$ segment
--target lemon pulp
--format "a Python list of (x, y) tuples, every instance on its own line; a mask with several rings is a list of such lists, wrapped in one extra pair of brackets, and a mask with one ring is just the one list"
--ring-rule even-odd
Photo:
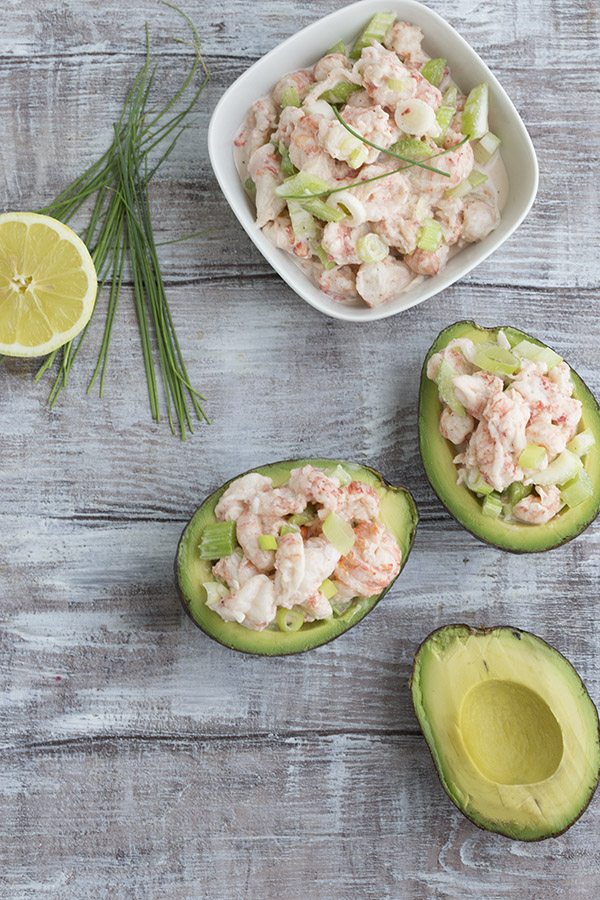
[(35, 357), (50, 353), (71, 340), (84, 328), (92, 315), (97, 291), (97, 277), (93, 261), (83, 241), (66, 225), (50, 217), (32, 213), (7, 213), (0, 215), (0, 354), (21, 357)]

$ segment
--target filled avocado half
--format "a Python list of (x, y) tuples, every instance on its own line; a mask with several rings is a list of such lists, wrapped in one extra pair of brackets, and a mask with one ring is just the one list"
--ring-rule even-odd
[[(210, 637), (229, 648), (246, 653), (274, 656), (303, 652), (331, 641), (362, 620), (390, 589), (397, 576), (380, 592), (372, 596), (353, 600), (340, 612), (328, 618), (307, 622), (298, 627), (288, 619), (274, 621), (262, 630), (253, 630), (235, 621), (226, 621), (207, 605), (208, 595), (205, 585), (218, 581), (212, 573), (213, 561), (201, 557), (200, 546), (207, 529), (216, 523), (215, 509), (226, 490), (243, 476), (238, 476), (211, 494), (197, 510), (184, 530), (178, 548), (175, 565), (177, 583), (184, 608), (198, 627)], [(255, 469), (251, 473), (271, 478), (274, 489), (287, 484), (292, 470), (310, 466), (331, 472), (344, 471), (350, 480), (362, 483), (375, 491), (379, 499), (378, 519), (397, 544), (401, 555), (399, 571), (404, 567), (411, 549), (418, 520), (418, 513), (411, 494), (405, 489), (388, 484), (378, 472), (368, 467), (336, 459), (299, 459), (274, 463)], [(265, 546), (271, 546), (272, 537), (267, 537)], [(282, 533), (292, 529), (285, 526)]]
[[(597, 516), (600, 509), (600, 413), (597, 401), (582, 379), (571, 369), (572, 397), (581, 402), (581, 419), (577, 426), (577, 433), (557, 459), (549, 464), (546, 458), (542, 464), (547, 467), (545, 477), (538, 474), (544, 497), (555, 496), (559, 509), (549, 521), (538, 524), (517, 520), (509, 515), (517, 503), (526, 504), (539, 496), (527, 497), (528, 492), (538, 491), (537, 481), (532, 488), (531, 480), (512, 484), (499, 493), (486, 483), (474, 484), (458, 483), (458, 471), (454, 461), (461, 448), (458, 444), (460, 433), (453, 443), (440, 433), (442, 411), (449, 412), (440, 398), (449, 387), (440, 383), (447, 373), (438, 374), (437, 383), (427, 374), (429, 361), (452, 341), (466, 338), (473, 342), (481, 359), (487, 360), (487, 373), (505, 373), (505, 386), (510, 389), (512, 376), (511, 360), (523, 347), (531, 358), (538, 356), (554, 365), (561, 358), (546, 345), (526, 333), (511, 327), (484, 328), (470, 321), (462, 321), (448, 327), (440, 333), (426, 356), (421, 377), (419, 401), (419, 443), (424, 468), (431, 485), (448, 512), (476, 537), (501, 549), (516, 552), (536, 552), (555, 548), (580, 534)], [(531, 456), (534, 464), (538, 453), (544, 459), (544, 447), (529, 445), (518, 459), (525, 466), (525, 457)], [(456, 405), (456, 396), (446, 393), (445, 398), (450, 405)], [(563, 477), (559, 471), (564, 464)]]
[(416, 653), (411, 683), (413, 705), (444, 789), (459, 810), (481, 828), (523, 841), (539, 840), (558, 835), (571, 826), (584, 812), (596, 789), (600, 767), (600, 747), (598, 713), (576, 670), (560, 653), (535, 635), (506, 626), (478, 630), (458, 623), (437, 629), (425, 640)]

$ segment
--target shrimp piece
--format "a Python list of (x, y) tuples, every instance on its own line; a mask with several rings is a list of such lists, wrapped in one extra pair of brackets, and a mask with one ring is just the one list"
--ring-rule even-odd
[(358, 292), (365, 302), (371, 307), (378, 306), (397, 298), (402, 291), (411, 283), (413, 276), (409, 269), (399, 260), (388, 256), (384, 260), (374, 263), (365, 263), (361, 265), (358, 271), (356, 282)]
[[(342, 117), (346, 123), (364, 138), (386, 148), (390, 147), (398, 137), (398, 130), (394, 122), (380, 104), (366, 109), (358, 107), (343, 107)], [(378, 158), (381, 152), (373, 148), (367, 148), (368, 152), (364, 161), (368, 163), (374, 163)], [(337, 120), (334, 124), (341, 128), (348, 137), (350, 135)]]
[(271, 518), (280, 518), (288, 515), (302, 513), (306, 505), (303, 498), (299, 496), (288, 487), (281, 487), (268, 491), (262, 492), (254, 497), (250, 502), (249, 508), (254, 513), (262, 517)]
[[(388, 219), (392, 211), (396, 213), (406, 209), (411, 186), (409, 180), (403, 173), (398, 172), (380, 180), (354, 188), (349, 192), (356, 196), (364, 206), (367, 219), (370, 223)], [(390, 159), (380, 164), (362, 167), (359, 178), (369, 179), (390, 172), (399, 167), (400, 163), (394, 160)]]
[(328, 222), (324, 229), (321, 244), (326, 253), (334, 260), (337, 265), (358, 264), (362, 262), (357, 250), (357, 241), (369, 232), (369, 228), (367, 224), (352, 228), (338, 222)]
[(409, 254), (415, 250), (419, 231), (421, 227), (421, 222), (402, 210), (391, 209), (388, 216), (372, 223), (372, 230), (381, 236), (389, 246), (394, 248), (404, 255)]
[(350, 95), (347, 102), (347, 107), (353, 107), (366, 109), (371, 108), (372, 101), (366, 90), (361, 90)]
[(295, 107), (289, 106), (282, 110), (276, 130), (272, 136), (273, 141), (277, 143), (281, 143), (287, 147), (289, 146), (293, 130), (298, 123), (306, 114), (305, 110), (300, 107)]
[(571, 372), (570, 368), (566, 362), (563, 361), (552, 368), (547, 377), (556, 385), (561, 394), (567, 396), (573, 395), (574, 385), (571, 378)]
[(454, 412), (448, 407), (444, 407), (440, 419), (439, 430), (443, 437), (456, 445), (462, 444), (472, 432), (475, 426), (475, 419), (469, 414), (461, 416)]
[(354, 271), (349, 265), (346, 265), (328, 270), (323, 270), (320, 275), (318, 282), (320, 289), (330, 296), (337, 302), (344, 302), (358, 300), (359, 295), (356, 289), (356, 276)]
[(525, 398), (531, 409), (533, 420), (544, 413), (551, 422), (562, 427), (568, 440), (575, 435), (581, 417), (582, 405), (580, 401), (561, 391), (559, 384), (548, 375), (543, 374), (535, 364), (524, 367), (514, 380), (512, 388)]
[(431, 380), (436, 381), (442, 361), (446, 359), (458, 374), (464, 373), (469, 374), (473, 372), (475, 368), (471, 361), (474, 357), (476, 351), (474, 343), (469, 338), (457, 338), (450, 341), (446, 347), (432, 356), (429, 361), (427, 367), (427, 377)]
[(270, 550), (262, 550), (259, 545), (259, 537), (263, 534), (277, 535), (283, 520), (277, 519), (265, 520), (249, 510), (245, 510), (238, 518), (236, 524), (236, 534), (238, 542), (247, 558), (252, 562), (261, 573), (271, 572), (274, 568), (275, 552)]
[(395, 52), (391, 52), (375, 41), (372, 45), (363, 49), (361, 56), (354, 66), (354, 71), (361, 79), (371, 99), (382, 106), (394, 108), (398, 102), (413, 97), (416, 91), (416, 84), (412, 74), (400, 60)]
[(416, 274), (428, 276), (432, 277), (438, 274), (445, 266), (449, 252), (449, 248), (447, 244), (443, 243), (434, 251), (428, 251), (417, 248), (410, 254), (405, 255), (404, 262), (409, 269)]
[(395, 51), (402, 60), (412, 66), (420, 65), (425, 62), (428, 58), (421, 48), (421, 44), (423, 39), (423, 32), (418, 26), (401, 21), (394, 23), (388, 31), (384, 40), (384, 44), (387, 48)]
[(377, 522), (361, 522), (354, 529), (356, 539), (350, 553), (341, 559), (335, 570), (335, 579), (355, 592), (355, 596), (368, 597), (380, 592), (390, 584), (400, 571), (402, 555), (398, 544), (384, 526)]
[(469, 414), (477, 419), (481, 419), (490, 398), (504, 390), (504, 384), (501, 378), (491, 373), (480, 371), (473, 374), (460, 374), (454, 380), (454, 386), (457, 398)]
[(363, 482), (353, 480), (349, 485), (341, 488), (341, 496), (336, 512), (349, 522), (353, 524), (374, 519), (379, 515), (380, 505), (380, 497), (376, 490)]
[(337, 478), (327, 476), (324, 472), (310, 465), (292, 470), (288, 482), (288, 487), (303, 498), (306, 506), (309, 502), (317, 503), (330, 510), (336, 510), (341, 494), (340, 484)]
[(493, 395), (485, 408), (482, 419), (469, 442), (464, 458), (467, 468), (477, 468), (495, 490), (501, 492), (513, 482), (522, 479), (523, 474), (518, 465), (518, 457), (527, 444), (525, 430), (529, 419), (530, 411), (529, 406), (517, 392), (510, 390)]
[(285, 534), (280, 538), (275, 557), (275, 576), (274, 583), (276, 604), (290, 609), (294, 604), (293, 599), (302, 584), (305, 574), (305, 557), (304, 542), (300, 532)]
[(336, 568), (341, 555), (326, 538), (319, 536), (309, 538), (304, 545), (304, 575), (295, 593), (289, 602), (293, 605), (303, 605), (308, 599), (313, 597), (318, 591), (322, 582), (330, 576)]
[(276, 127), (278, 110), (270, 97), (263, 97), (256, 101), (251, 107), (234, 140), (234, 159), (241, 181), (244, 182), (248, 176), (248, 164), (253, 152), (268, 142), (272, 131)]
[(310, 622), (316, 620), (322, 620), (330, 618), (333, 614), (333, 609), (328, 599), (319, 591), (318, 591), (302, 603), (301, 606), (306, 612), (305, 621)]
[(283, 76), (276, 84), (272, 92), (272, 98), (275, 104), (280, 107), (282, 104), (283, 95), (286, 89), (291, 88), (296, 90), (301, 102), (308, 92), (314, 81), (314, 77), (311, 69), (301, 69)]
[(347, 70), (351, 69), (351, 64), (347, 57), (341, 53), (330, 53), (320, 59), (313, 68), (313, 77), (318, 82), (325, 81), (332, 72), (340, 70)]
[(442, 92), (428, 81), (419, 71), (412, 71), (411, 76), (415, 84), (414, 96), (428, 105), (435, 111), (441, 106), (443, 97)]
[(212, 574), (226, 583), (226, 584), (233, 592), (237, 591), (252, 577), (259, 573), (255, 566), (238, 550), (229, 556), (224, 557), (215, 564), (212, 569)]
[(266, 575), (258, 574), (251, 578), (235, 593), (218, 601), (212, 608), (226, 621), (235, 621), (253, 630), (262, 630), (275, 619), (276, 611), (273, 583)]
[(326, 181), (332, 181), (342, 177), (349, 172), (347, 165), (340, 169), (340, 164), (329, 155), (323, 147), (319, 138), (321, 123), (332, 124), (322, 116), (313, 114), (303, 116), (292, 129), (289, 145), (289, 154), (291, 162), (300, 170), (312, 173)]
[(571, 429), (567, 429), (562, 425), (553, 424), (550, 412), (542, 410), (531, 418), (526, 430), (526, 434), (527, 442), (542, 446), (546, 449), (550, 461), (555, 457), (565, 450), (567, 444), (573, 435)]
[(294, 234), (289, 216), (285, 215), (280, 215), (274, 220), (266, 224), (263, 228), (263, 232), (275, 246), (303, 260), (308, 260), (313, 253), (308, 240), (298, 240)]
[(234, 480), (225, 491), (219, 500), (215, 508), (215, 517), (222, 521), (236, 521), (242, 513), (247, 508), (249, 503), (258, 493), (272, 489), (273, 484), (271, 478), (255, 473), (250, 473)]
[(435, 218), (440, 224), (442, 228), (445, 243), (449, 245), (455, 244), (460, 238), (463, 225), (463, 213), (464, 203), (462, 198), (453, 197), (455, 198), (442, 198), (434, 207)]
[(495, 197), (486, 198), (480, 195), (467, 195), (464, 201), (462, 230), (461, 235), (462, 239), (468, 242), (477, 242), (482, 240), (497, 227), (500, 220), (500, 216)]
[(563, 505), (559, 489), (554, 484), (544, 487), (536, 486), (535, 492), (524, 498), (515, 505), (511, 513), (517, 520), (534, 525), (542, 525), (547, 523), (559, 512)]
[(468, 177), (473, 168), (474, 162), (473, 150), (469, 142), (460, 146), (443, 156), (437, 158), (428, 164), (442, 171), (447, 173), (447, 177), (420, 167), (414, 167), (409, 170), (409, 176), (416, 191), (442, 194), (446, 190), (456, 186)]
[(255, 203), (256, 207), (256, 223), (261, 228), (270, 221), (274, 220), (284, 209), (286, 205), (286, 201), (275, 193), (275, 188), (283, 182), (283, 175), (273, 147), (270, 143), (258, 149), (253, 153), (248, 165), (248, 172), (256, 187)]

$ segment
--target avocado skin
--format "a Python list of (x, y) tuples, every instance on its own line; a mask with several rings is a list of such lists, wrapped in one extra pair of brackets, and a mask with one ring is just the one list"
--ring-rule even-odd
[(596, 742), (600, 746), (600, 721), (597, 709), (590, 696), (586, 686), (578, 672), (569, 660), (548, 642), (531, 632), (509, 625), (499, 625), (487, 627), (475, 627), (462, 623), (452, 623), (433, 630), (421, 643), (416, 650), (408, 684), (413, 710), (435, 768), (436, 773), (447, 796), (460, 813), (482, 831), (495, 833), (510, 840), (518, 840), (529, 843), (534, 843), (558, 837), (566, 832), (584, 815), (596, 793), (600, 779), (600, 764), (595, 775), (594, 785), (587, 799), (578, 812), (564, 827), (537, 837), (524, 837), (516, 838), (501, 830), (484, 825), (461, 807), (446, 785), (444, 776), (440, 768), (432, 747), (423, 732), (421, 720), (415, 701), (413, 690), (420, 653), (427, 644), (441, 633), (453, 630), (460, 631), (474, 637), (490, 635), (498, 631), (510, 631), (516, 640), (520, 640), (524, 637), (532, 638), (544, 645), (554, 654), (561, 658), (575, 674), (584, 694), (590, 701), (595, 711), (596, 721)]
[[(272, 647), (259, 650), (245, 648), (229, 642), (224, 638), (216, 635), (195, 618), (191, 611), (189, 599), (182, 587), (182, 557), (188, 529), (195, 518), (208, 503), (215, 502), (220, 494), (224, 492), (231, 483), (246, 474), (257, 472), (268, 474), (268, 470), (289, 469), (309, 464), (321, 467), (334, 467), (338, 465), (350, 467), (352, 471), (361, 470), (376, 479), (380, 486), (401, 496), (406, 505), (411, 524), (407, 540), (403, 550), (403, 555), (399, 577), (408, 559), (414, 542), (419, 516), (415, 502), (410, 492), (405, 487), (392, 485), (376, 470), (369, 466), (344, 460), (318, 457), (313, 458), (289, 459), (255, 467), (232, 478), (206, 498), (203, 504), (197, 508), (184, 528), (178, 544), (174, 568), (178, 596), (186, 613), (195, 625), (205, 634), (213, 640), (231, 650), (253, 656), (268, 656), (273, 657), (291, 655), (308, 651), (331, 642), (354, 627), (368, 615), (394, 585), (396, 579), (370, 603), (368, 609), (353, 617), (353, 621), (344, 628), (331, 636), (298, 649), (291, 649)], [(269, 632), (275, 638), (274, 645), (279, 636), (278, 632)], [(248, 631), (249, 636), (258, 632)]]
[[(491, 338), (500, 330), (544, 347), (550, 346), (526, 332), (508, 325), (484, 327), (471, 320), (461, 320), (443, 329), (433, 343), (426, 355), (421, 372), (418, 411), (420, 455), (427, 479), (434, 492), (449, 514), (466, 530), (483, 543), (501, 550), (517, 554), (547, 551), (562, 546), (582, 534), (594, 521), (600, 512), (600, 461), (595, 475), (596, 487), (595, 496), (591, 498), (589, 514), (577, 526), (573, 533), (552, 537), (551, 532), (552, 521), (545, 526), (512, 525), (514, 535), (520, 533), (525, 540), (533, 530), (538, 536), (541, 530), (549, 531), (550, 537), (547, 544), (534, 547), (519, 546), (511, 539), (499, 540), (487, 535), (486, 529), (491, 529), (490, 520), (480, 512), (473, 523), (461, 509), (461, 499), (472, 494), (464, 485), (455, 486), (456, 497), (451, 507), (436, 484), (435, 465), (428, 460), (427, 439), (433, 427), (435, 435), (439, 434), (439, 415), (434, 423), (428, 421), (425, 396), (435, 384), (428, 379), (426, 371), (428, 362), (434, 353), (445, 347), (454, 336), (470, 336), (463, 330), (468, 328)], [(600, 439), (600, 410), (597, 399), (577, 372), (571, 366), (571, 372), (575, 379), (576, 386), (574, 396), (584, 401), (583, 416), (586, 427), (592, 426)], [(600, 455), (600, 440), (598, 440), (592, 452)], [(459, 334), (453, 334), (460, 328)]]

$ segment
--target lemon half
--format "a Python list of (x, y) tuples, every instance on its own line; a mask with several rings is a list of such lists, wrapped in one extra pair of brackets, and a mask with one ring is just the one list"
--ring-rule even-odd
[(97, 275), (91, 255), (82, 240), (67, 226), (53, 218), (33, 213), (16, 212), (0, 214), (0, 354), (17, 357), (35, 357), (48, 354), (70, 341), (86, 326), (93, 312), (97, 291)]

